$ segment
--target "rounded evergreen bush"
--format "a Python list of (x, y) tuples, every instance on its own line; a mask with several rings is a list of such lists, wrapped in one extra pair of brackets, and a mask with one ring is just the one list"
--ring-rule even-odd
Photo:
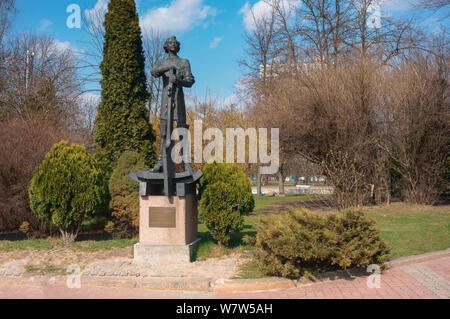
[(252, 212), (254, 208), (254, 199), (252, 194), (251, 185), (247, 177), (238, 165), (234, 164), (221, 164), (214, 162), (205, 166), (203, 171), (204, 175), (200, 182), (200, 199), (199, 216), (202, 222), (204, 222), (214, 239), (218, 241), (220, 245), (229, 245), (230, 231), (242, 231), (244, 223), (244, 216)]
[(65, 244), (73, 241), (77, 236), (84, 218), (100, 213), (106, 206), (108, 197), (104, 178), (95, 159), (88, 154), (83, 146), (73, 144), (69, 146), (65, 140), (53, 146), (40, 165), (35, 170), (29, 187), (30, 205), (33, 212), (43, 222), (56, 226), (60, 231)]
[(342, 212), (336, 215), (330, 215), (328, 218), (328, 227), (336, 234), (337, 238), (336, 248), (333, 252), (332, 263), (339, 265), (342, 269), (357, 267), (366, 267), (371, 264), (375, 264), (382, 265), (387, 259), (389, 251), (385, 242), (380, 238), (378, 229), (375, 221), (367, 217), (360, 211), (350, 209)]
[(365, 216), (362, 212), (349, 210), (335, 215), (331, 215), (327, 217), (311, 213), (305, 209), (291, 209), (279, 215), (272, 215), (264, 216), (256, 226), (257, 234), (256, 238), (246, 238), (247, 243), (255, 246), (255, 262), (264, 273), (268, 275), (292, 278), (298, 278), (302, 276), (311, 276), (315, 273), (339, 268), (344, 269), (351, 267), (366, 267), (372, 264), (382, 265), (386, 260), (389, 252), (385, 243), (380, 237), (375, 222)]
[(117, 166), (113, 172), (109, 181), (109, 189), (111, 198), (110, 207), (114, 223), (112, 231), (115, 237), (122, 238), (130, 238), (138, 234), (139, 224), (139, 184), (129, 177), (129, 173), (135, 171), (148, 169), (142, 156), (135, 152), (127, 151), (121, 155), (118, 161)]
[(268, 275), (290, 278), (297, 278), (303, 275), (310, 275), (319, 270), (325, 270), (330, 263), (331, 254), (330, 243), (336, 240), (333, 233), (327, 228), (326, 219), (321, 216), (312, 214), (305, 209), (292, 209), (277, 215), (271, 215), (263, 216), (256, 225), (257, 234), (255, 244), (255, 262), (264, 273)]

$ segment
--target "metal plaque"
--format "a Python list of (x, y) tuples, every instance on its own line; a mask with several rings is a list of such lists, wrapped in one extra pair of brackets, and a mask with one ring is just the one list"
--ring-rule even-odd
[(149, 228), (176, 228), (176, 208), (150, 207), (149, 210)]

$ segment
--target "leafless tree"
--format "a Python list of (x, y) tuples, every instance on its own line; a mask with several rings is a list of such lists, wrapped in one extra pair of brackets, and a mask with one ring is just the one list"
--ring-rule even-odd
[(15, 13), (16, 9), (15, 8), (15, 0), (0, 0), (0, 48), (1, 46), (6, 33), (10, 26), (12, 18)]
[(433, 10), (437, 10), (448, 7), (450, 6), (450, 1), (448, 0), (417, 0), (417, 2), (416, 6), (420, 8), (430, 9)]
[(309, 62), (332, 63), (337, 64), (337, 58), (341, 56), (345, 49), (344, 43), (350, 43), (351, 29), (350, 23), (352, 19), (353, 12), (350, 1), (334, 0), (304, 0), (302, 6), (298, 8), (296, 16), (296, 32), (299, 37), (297, 41), (301, 43), (303, 54)]
[(25, 118), (31, 112), (40, 111), (54, 118), (67, 119), (73, 117), (77, 107), (77, 99), (81, 91), (81, 85), (77, 75), (77, 59), (70, 49), (59, 47), (55, 39), (45, 35), (39, 36), (32, 33), (22, 33), (8, 40), (9, 53), (5, 62), (5, 84), (3, 89), (0, 93), (0, 109), (1, 119), (18, 117)]
[(88, 151), (93, 151), (93, 146), (92, 144), (95, 125), (95, 121), (97, 114), (97, 109), (99, 102), (99, 98), (94, 95), (85, 94), (80, 96), (78, 100), (78, 111), (77, 116), (75, 119), (75, 132), (82, 137), (86, 144)]
[(446, 21), (449, 17), (450, 13), (448, 9), (450, 8), (450, 1), (448, 0), (417, 0), (415, 7), (420, 10), (424, 9), (431, 13), (431, 15), (434, 15), (435, 19), (440, 22), (442, 21)]
[(277, 56), (283, 61), (289, 65), (296, 65), (299, 61), (298, 43), (296, 43), (296, 38), (298, 34), (294, 23), (295, 7), (291, 2), (289, 2), (278, 0), (274, 0), (266, 3), (273, 6), (275, 22), (275, 40), (277, 48)]
[(35, 169), (42, 161), (47, 153), (54, 144), (64, 139), (81, 145), (83, 141), (67, 132), (66, 127), (61, 126), (59, 122), (53, 119), (49, 119), (43, 112), (28, 113), (27, 118), (14, 118), (0, 123), (0, 175), (0, 231), (16, 231), (22, 222), (27, 221), (30, 223), (32, 233), (39, 235), (44, 235), (46, 231), (46, 225), (42, 225), (34, 215), (29, 206), (28, 186)]
[(292, 156), (299, 155), (320, 166), (329, 159), (335, 162), (336, 158), (330, 157), (330, 151), (341, 152), (353, 162), (357, 163), (354, 170), (359, 174), (363, 174), (366, 189), (368, 189), (373, 175), (373, 163), (378, 162), (377, 149), (377, 137), (376, 120), (374, 106), (376, 99), (376, 86), (378, 73), (376, 63), (361, 63), (334, 68), (307, 70), (296, 75), (285, 74), (272, 80), (268, 86), (270, 88), (260, 102), (266, 111), (260, 115), (269, 127), (280, 127), (280, 142), (284, 151)]
[(382, 106), (384, 135), (381, 144), (393, 163), (393, 167), (401, 176), (400, 183), (398, 187), (403, 198), (414, 203), (427, 204), (432, 203), (440, 194), (441, 179), (444, 168), (444, 162), (450, 150), (450, 114), (448, 74), (448, 59), (429, 54), (425, 55), (421, 52), (417, 52), (397, 68), (386, 78)]
[(146, 70), (147, 78), (149, 82), (149, 89), (150, 97), (148, 102), (148, 106), (150, 111), (150, 123), (154, 124), (158, 118), (160, 107), (160, 103), (162, 91), (162, 78), (155, 79), (151, 74), (151, 70), (155, 65), (157, 61), (163, 59), (166, 54), (163, 48), (167, 35), (160, 32), (156, 30), (150, 29), (143, 33), (143, 43), (146, 60)]
[(269, 15), (257, 16), (252, 8), (251, 10), (253, 27), (251, 30), (244, 32), (244, 38), (247, 46), (245, 50), (246, 54), (246, 58), (239, 61), (239, 63), (247, 72), (252, 78), (259, 78), (264, 82), (268, 74), (270, 65), (275, 62), (272, 60), (276, 57), (274, 45), (275, 33), (275, 8), (271, 6), (271, 11)]
[(104, 28), (103, 23), (104, 17), (107, 12), (106, 8), (100, 6), (85, 13), (82, 17), (82, 22), (83, 29), (87, 36), (85, 43), (87, 49), (79, 53), (81, 57), (80, 62), (80, 69), (82, 69), (84, 74), (83, 79), (86, 82), (98, 83), (101, 79), (100, 64), (103, 58)]
[(6, 72), (5, 65), (8, 54), (8, 52), (4, 46), (4, 40), (8, 30), (11, 24), (11, 21), (14, 15), (15, 11), (15, 6), (14, 8), (15, 0), (0, 0), (0, 91), (3, 91), (6, 84), (7, 75)]

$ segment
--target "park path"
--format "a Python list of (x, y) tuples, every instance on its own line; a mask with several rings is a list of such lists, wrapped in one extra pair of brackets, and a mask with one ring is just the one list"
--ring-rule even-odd
[(341, 279), (283, 290), (255, 292), (248, 293), (242, 292), (235, 293), (231, 292), (199, 292), (165, 291), (148, 290), (136, 288), (82, 287), (81, 289), (70, 289), (60, 286), (37, 287), (25, 286), (0, 286), (0, 298), (25, 299), (411, 299), (450, 299), (450, 256), (442, 258), (398, 267), (386, 270), (381, 276), (380, 288), (368, 288), (367, 282), (368, 276), (355, 277), (351, 280)]

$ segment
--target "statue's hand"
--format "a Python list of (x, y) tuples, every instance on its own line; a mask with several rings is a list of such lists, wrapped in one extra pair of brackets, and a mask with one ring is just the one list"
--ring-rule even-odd
[(169, 76), (169, 83), (174, 84), (178, 83), (177, 82), (177, 76), (174, 74), (172, 72)]
[(177, 82), (182, 82), (184, 79), (184, 74), (181, 72), (177, 72), (176, 74), (176, 78)]
[(162, 70), (163, 70), (164, 74), (165, 73), (168, 77), (170, 72), (171, 75), (172, 73), (176, 73), (176, 67), (172, 65), (165, 65)]

